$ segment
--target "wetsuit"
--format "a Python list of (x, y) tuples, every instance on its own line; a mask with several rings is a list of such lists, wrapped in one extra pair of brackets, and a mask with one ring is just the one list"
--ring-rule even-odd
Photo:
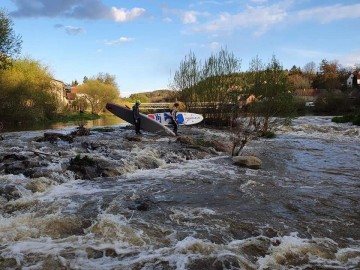
[(177, 137), (178, 135), (177, 131), (178, 129), (178, 124), (176, 118), (177, 120), (176, 116), (177, 118), (177, 108), (178, 107), (174, 106), (171, 112), (172, 119), (173, 129), (174, 132)]
[(137, 103), (133, 106), (132, 110), (133, 112), (133, 116), (135, 124), (135, 128), (136, 134), (141, 134), (140, 129), (140, 119), (139, 104)]

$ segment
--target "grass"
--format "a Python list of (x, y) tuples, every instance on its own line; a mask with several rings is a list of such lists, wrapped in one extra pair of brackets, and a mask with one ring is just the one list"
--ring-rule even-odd
[(94, 120), (98, 119), (102, 117), (101, 115), (97, 115), (85, 112), (86, 113), (72, 112), (68, 112), (66, 113), (56, 114), (49, 119), (49, 122), (55, 123), (56, 122), (72, 122), (79, 121), (79, 122), (83, 121)]

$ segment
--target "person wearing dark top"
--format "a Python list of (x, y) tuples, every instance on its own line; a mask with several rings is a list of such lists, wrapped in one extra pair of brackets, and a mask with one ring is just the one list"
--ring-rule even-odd
[(176, 136), (178, 136), (178, 131), (177, 133), (178, 129), (177, 116), (178, 109), (179, 105), (179, 103), (175, 103), (171, 112), (173, 128), (173, 130)]
[(141, 134), (140, 129), (140, 123), (141, 125), (140, 116), (139, 107), (141, 103), (140, 100), (136, 100), (136, 102), (132, 108), (133, 116), (135, 124), (135, 130), (136, 134)]

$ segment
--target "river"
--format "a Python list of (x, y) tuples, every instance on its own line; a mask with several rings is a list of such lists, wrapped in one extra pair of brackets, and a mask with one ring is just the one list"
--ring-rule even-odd
[(28, 131), (42, 130), (49, 129), (60, 129), (68, 127), (78, 126), (80, 124), (84, 124), (88, 128), (100, 126), (111, 126), (120, 124), (126, 122), (121, 119), (113, 115), (104, 115), (100, 118), (95, 120), (81, 121), (60, 122), (56, 123), (32, 122), (19, 122), (10, 124), (8, 123), (3, 125), (0, 120), (0, 132)]
[[(182, 269), (200, 270), (223, 269), (360, 269), (360, 128), (349, 124), (336, 124), (331, 122), (331, 117), (312, 116), (295, 118), (291, 125), (278, 129), (276, 138), (253, 140), (246, 146), (243, 154), (255, 155), (263, 161), (262, 169), (258, 170), (235, 166), (228, 154), (200, 151), (181, 144), (173, 138), (166, 138), (146, 133), (135, 140), (132, 129), (121, 123), (102, 130), (93, 130), (89, 136), (78, 137), (72, 142), (61, 141), (51, 142), (37, 140), (46, 131), (13, 132), (3, 133), (0, 143), (2, 164), (0, 174), (0, 186), (3, 191), (0, 210), (0, 269), (155, 269), (159, 270)], [(69, 161), (77, 155), (87, 155), (108, 168), (107, 175), (89, 179), (81, 179), (68, 169)], [(209, 140), (230, 141), (230, 133), (201, 127), (180, 127), (181, 135)], [(12, 153), (17, 155), (15, 163), (26, 159), (31, 172), (21, 173), (12, 164), (3, 165)], [(5, 188), (13, 188), (13, 198), (6, 198)], [(74, 127), (67, 127), (53, 132), (69, 133)]]

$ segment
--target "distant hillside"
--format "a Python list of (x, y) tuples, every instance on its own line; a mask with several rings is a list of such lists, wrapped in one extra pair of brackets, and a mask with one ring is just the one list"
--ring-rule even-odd
[(172, 90), (162, 89), (164, 90), (156, 90), (147, 92), (143, 92), (130, 95), (129, 99), (138, 99), (142, 100), (142, 102), (175, 102), (176, 92)]

